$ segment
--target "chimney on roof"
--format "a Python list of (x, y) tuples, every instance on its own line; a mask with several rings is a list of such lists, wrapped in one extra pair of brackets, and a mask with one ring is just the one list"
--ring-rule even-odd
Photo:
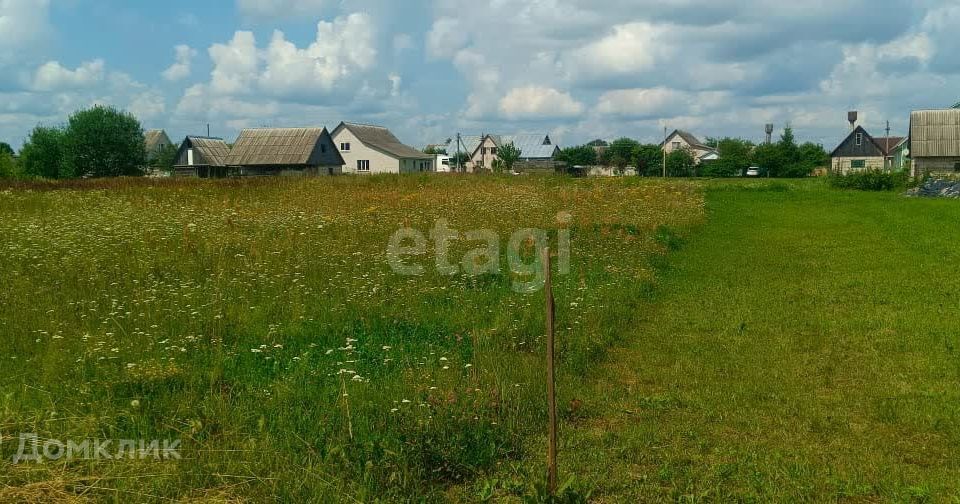
[(848, 122), (850, 123), (851, 129), (852, 130), (856, 129), (856, 124), (858, 120), (858, 112), (856, 111), (851, 111), (849, 112), (848, 113)]

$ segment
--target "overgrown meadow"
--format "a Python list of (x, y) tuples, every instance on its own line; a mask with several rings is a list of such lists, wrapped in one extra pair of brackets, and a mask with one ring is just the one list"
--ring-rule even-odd
[[(524, 228), (544, 229), (556, 247), (558, 229), (569, 230), (572, 241), (571, 274), (556, 277), (562, 404), (569, 415), (576, 384), (625, 332), (626, 314), (650, 292), (654, 267), (675, 236), (704, 219), (703, 197), (693, 184), (622, 180), (572, 180), (556, 178), (387, 177), (283, 180), (201, 181), (94, 181), (0, 189), (0, 435), (0, 500), (102, 500), (122, 502), (161, 500), (441, 500), (449, 487), (473, 481), (522, 457), (545, 426), (543, 346), (543, 293), (516, 293), (514, 281), (529, 280), (510, 272), (506, 248), (512, 233)], [(424, 276), (400, 276), (388, 266), (388, 243), (398, 229), (411, 227), (427, 235), (441, 217), (460, 233), (487, 228), (500, 235), (500, 273), (475, 276), (438, 273), (430, 240), (428, 254), (403, 260), (424, 266)], [(39, 440), (180, 439), (180, 460), (83, 460), (11, 463), (20, 433), (37, 433)], [(455, 264), (479, 243), (460, 240), (448, 255)], [(526, 241), (520, 254), (531, 266), (538, 259), (533, 242)], [(573, 215), (570, 224), (556, 218), (562, 211)]]

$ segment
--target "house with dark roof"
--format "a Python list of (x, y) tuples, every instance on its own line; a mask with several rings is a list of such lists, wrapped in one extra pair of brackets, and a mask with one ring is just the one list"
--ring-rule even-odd
[(930, 174), (960, 173), (960, 108), (952, 109), (915, 111), (911, 113), (909, 145), (909, 154), (912, 160), (912, 175), (917, 176), (922, 176)]
[(256, 128), (242, 130), (226, 159), (226, 164), (234, 175), (243, 176), (300, 175), (341, 175), (344, 162), (327, 128)]
[(660, 144), (661, 148), (668, 154), (678, 150), (685, 149), (689, 150), (693, 156), (698, 165), (702, 162), (715, 160), (719, 157), (716, 149), (707, 145), (692, 134), (686, 131), (678, 129), (669, 135), (664, 142)]
[(153, 161), (166, 148), (173, 145), (173, 143), (164, 130), (147, 130), (144, 134), (147, 161)]
[(436, 157), (405, 145), (387, 128), (379, 126), (343, 122), (332, 131), (332, 139), (344, 161), (343, 174), (398, 174), (436, 171), (434, 165)]
[(516, 147), (520, 152), (520, 156), (516, 170), (520, 171), (541, 168), (548, 170), (554, 170), (553, 160), (560, 151), (559, 147), (553, 143), (549, 135), (541, 134), (519, 134), (515, 135), (486, 135), (479, 137), (479, 141), (470, 153), (470, 158), (467, 164), (467, 171), (478, 171), (491, 170), (495, 162), (499, 160), (499, 149), (508, 144)]
[(174, 166), (174, 176), (181, 176), (207, 178), (212, 177), (223, 177), (227, 175), (226, 160), (230, 150), (224, 140), (220, 138), (193, 136), (187, 136), (180, 146), (175, 157)]
[(831, 170), (835, 173), (843, 174), (859, 170), (888, 170), (892, 164), (892, 152), (903, 141), (903, 137), (873, 137), (861, 126), (857, 126), (834, 150), (831, 154)]

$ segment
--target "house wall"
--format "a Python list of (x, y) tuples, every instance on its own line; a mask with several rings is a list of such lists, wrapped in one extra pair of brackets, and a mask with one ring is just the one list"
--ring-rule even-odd
[[(834, 173), (848, 174), (852, 171), (873, 170), (883, 170), (885, 165), (884, 157), (880, 156), (872, 157), (834, 157), (831, 161), (831, 168)], [(865, 161), (865, 168), (853, 168), (852, 163), (857, 160), (861, 160)]]
[(486, 137), (483, 141), (478, 149), (473, 154), (466, 167), (468, 172), (472, 172), (488, 170), (492, 170), (493, 161), (499, 158), (495, 155), (493, 149), (497, 149), (497, 145), (490, 137)]
[[(356, 138), (348, 128), (342, 128), (332, 136), (334, 143), (338, 149), (342, 143), (351, 143), (351, 151), (339, 151), (345, 162), (342, 172), (344, 174), (395, 174), (402, 173), (400, 160), (369, 147)], [(357, 172), (357, 162), (360, 160), (370, 161), (370, 172)]]
[[(700, 164), (700, 158), (712, 151), (696, 148), (685, 141), (681, 135), (675, 134), (667, 140), (667, 141), (664, 145), (664, 150), (668, 155), (676, 150), (683, 149), (687, 149), (691, 151), (695, 160), (696, 164)], [(679, 146), (673, 144), (679, 141)]]
[(960, 164), (960, 157), (926, 157), (922, 158), (915, 158), (912, 160), (913, 166), (913, 172), (914, 176), (923, 176), (929, 174), (955, 174), (960, 173), (957, 169), (958, 164)]

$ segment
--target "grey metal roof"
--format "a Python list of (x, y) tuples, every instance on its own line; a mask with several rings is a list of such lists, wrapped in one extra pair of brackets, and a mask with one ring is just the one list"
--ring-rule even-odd
[(342, 122), (335, 131), (341, 128), (346, 128), (359, 140), (366, 145), (387, 154), (400, 159), (432, 159), (433, 157), (404, 144), (391, 132), (387, 128), (379, 126)]
[(176, 166), (186, 166), (187, 162), (185, 154), (185, 149), (192, 148), (194, 151), (194, 165), (224, 166), (227, 158), (231, 150), (222, 139), (218, 138), (192, 136), (188, 136), (181, 145), (176, 156)]
[(521, 159), (552, 159), (557, 148), (552, 142), (549, 135), (527, 134), (519, 134), (517, 135), (510, 135), (492, 136), (495, 143), (499, 146), (508, 144), (512, 144), (521, 151)]
[(926, 157), (960, 157), (960, 109), (949, 109), (945, 110), (929, 110), (912, 112), (910, 124), (910, 146), (911, 156), (915, 158)]

